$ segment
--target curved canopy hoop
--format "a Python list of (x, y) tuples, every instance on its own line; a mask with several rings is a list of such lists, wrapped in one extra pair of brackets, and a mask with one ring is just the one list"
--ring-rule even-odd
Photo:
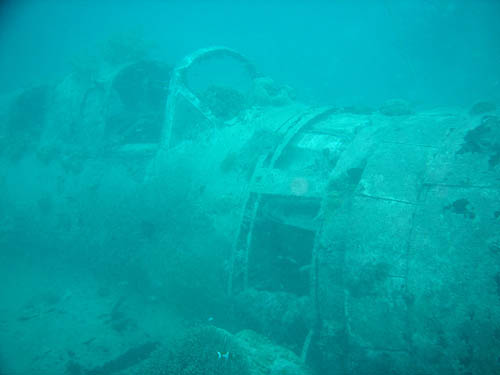
[(187, 72), (193, 64), (207, 60), (216, 57), (230, 57), (242, 63), (245, 69), (248, 73), (251, 79), (254, 79), (257, 75), (255, 67), (248, 59), (238, 52), (229, 48), (220, 46), (211, 47), (200, 49), (185, 57), (177, 66), (174, 70), (169, 85), (169, 93), (166, 104), (166, 108), (164, 132), (162, 139), (162, 145), (169, 149), (171, 139), (172, 129), (174, 121), (178, 98), (181, 96), (191, 103), (201, 114), (211, 122), (215, 124), (216, 119), (209, 109), (202, 106), (198, 97), (188, 88), (187, 81)]

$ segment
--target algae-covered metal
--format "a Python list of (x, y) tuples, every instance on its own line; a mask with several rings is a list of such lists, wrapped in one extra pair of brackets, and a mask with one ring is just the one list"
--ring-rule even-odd
[[(27, 91), (5, 101), (2, 167), (3, 200), (8, 218), (22, 211), (44, 228), (57, 234), (65, 224), (68, 237), (102, 236), (101, 227), (84, 224), (92, 216), (88, 207), (77, 206), (83, 199), (104, 201), (102, 215), (128, 216), (129, 222), (138, 222), (134, 212), (116, 210), (133, 201), (134, 208), (149, 204), (158, 212), (171, 212), (181, 229), (158, 222), (158, 232), (178, 231), (188, 238), (202, 230), (207, 251), (213, 251), (220, 284), (207, 286), (223, 294), (222, 310), (232, 312), (226, 327), (251, 328), (294, 350), (319, 373), (358, 374), (424, 374), (462, 373), (489, 374), (499, 364), (500, 336), (500, 117), (494, 112), (480, 115), (458, 110), (397, 111), (356, 108), (315, 107), (296, 101), (289, 89), (257, 75), (255, 68), (241, 54), (221, 46), (197, 51), (171, 71), (159, 63), (145, 62), (117, 69), (98, 81), (82, 80), (72, 75), (56, 86)], [(253, 87), (244, 97), (226, 88), (214, 88), (207, 97), (190, 89), (185, 75), (193, 65), (217, 57), (233, 59), (245, 68)], [(33, 118), (22, 113), (28, 102), (43, 96), (45, 105), (33, 107)], [(9, 126), (9, 117), (26, 125), (26, 130), (17, 134)], [(219, 118), (223, 106), (239, 107), (232, 118)], [(122, 82), (139, 82), (130, 91)], [(13, 188), (31, 184), (30, 192)], [(61, 215), (66, 215), (69, 223), (61, 224)], [(39, 171), (36, 177), (26, 171)]]

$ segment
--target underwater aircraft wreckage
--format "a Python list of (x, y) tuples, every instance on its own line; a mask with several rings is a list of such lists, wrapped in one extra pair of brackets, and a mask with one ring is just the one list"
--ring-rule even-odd
[[(70, 76), (57, 85), (27, 90), (3, 102), (3, 177), (7, 210), (24, 210), (35, 222), (48, 190), (58, 196), (92, 196), (107, 202), (106, 209), (116, 212), (117, 203), (144, 200), (137, 192), (155, 184), (157, 193), (176, 188), (186, 193), (176, 203), (176, 209), (210, 223), (206, 241), (226, 244), (218, 256), (224, 265), (223, 290), (239, 320), (293, 350), (307, 362), (332, 374), (364, 374), (376, 367), (383, 373), (483, 373), (485, 363), (496, 363), (500, 347), (500, 234), (500, 118), (496, 109), (479, 110), (439, 109), (416, 112), (403, 101), (394, 100), (377, 110), (358, 107), (316, 107), (294, 100), (291, 90), (259, 75), (251, 62), (237, 52), (222, 46), (197, 50), (172, 70), (156, 62), (143, 61), (123, 66), (97, 81)], [(192, 89), (189, 71), (202, 63), (228, 58), (250, 77), (251, 87), (244, 95), (229, 87), (214, 86), (203, 92)], [(70, 234), (78, 236), (78, 220), (67, 206), (56, 202), (42, 225), (57, 227), (63, 214)], [(188, 220), (183, 233), (197, 233), (196, 221)], [(30, 184), (34, 194), (11, 188)], [(169, 210), (169, 202), (157, 200), (158, 210)], [(15, 200), (34, 203), (13, 208)], [(24, 124), (24, 129), (15, 128), (9, 121)], [(38, 177), (22, 172), (39, 170)], [(156, 82), (170, 82), (167, 89)], [(175, 182), (172, 176), (186, 176)]]

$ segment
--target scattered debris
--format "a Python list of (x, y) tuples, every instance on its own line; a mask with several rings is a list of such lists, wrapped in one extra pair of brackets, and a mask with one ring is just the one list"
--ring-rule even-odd
[(129, 368), (147, 359), (160, 343), (154, 342), (147, 342), (147, 343), (131, 348), (124, 353), (100, 366), (84, 371), (84, 375), (110, 375)]
[(104, 314), (101, 316), (106, 318), (105, 323), (110, 325), (116, 331), (120, 333), (123, 332), (129, 328), (136, 326), (135, 321), (127, 317), (123, 311), (122, 312), (122, 307), (126, 297), (121, 297), (114, 305), (110, 314)]

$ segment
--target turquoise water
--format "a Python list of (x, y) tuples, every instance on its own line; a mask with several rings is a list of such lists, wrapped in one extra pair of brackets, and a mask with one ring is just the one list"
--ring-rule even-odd
[(70, 70), (72, 59), (76, 56), (99, 54), (98, 48), (115, 33), (136, 32), (153, 45), (149, 53), (172, 64), (194, 50), (211, 45), (224, 45), (235, 49), (246, 55), (266, 74), (297, 89), (304, 98), (329, 103), (353, 104), (378, 104), (391, 97), (404, 97), (425, 105), (467, 104), (482, 98), (498, 98), (499, 29), (497, 18), (500, 11), (496, 1), (364, 1), (354, 6), (347, 1), (324, 2), (278, 1), (255, 2), (181, 1), (149, 2), (145, 5), (129, 1), (116, 3), (109, 1), (96, 3), (84, 1), (62, 3), (50, 1), (5, 2), (2, 8), (1, 59), (2, 91), (8, 91), (50, 78), (60, 77)]
[(0, 15), (0, 374), (133, 375), (263, 374), (279, 375), (500, 374), (500, 3), (496, 1), (210, 1), (25, 1), (2, 1)]

